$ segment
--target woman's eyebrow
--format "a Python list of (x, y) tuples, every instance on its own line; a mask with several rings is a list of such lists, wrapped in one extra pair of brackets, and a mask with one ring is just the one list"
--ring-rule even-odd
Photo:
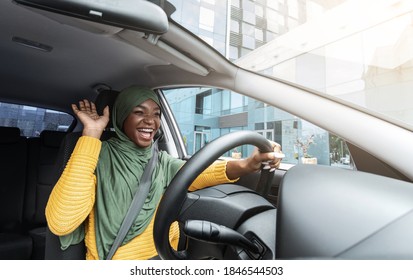
[(134, 107), (137, 108), (144, 109), (148, 109), (159, 110), (160, 112), (160, 107), (158, 106), (152, 108), (148, 106), (145, 106), (140, 104)]

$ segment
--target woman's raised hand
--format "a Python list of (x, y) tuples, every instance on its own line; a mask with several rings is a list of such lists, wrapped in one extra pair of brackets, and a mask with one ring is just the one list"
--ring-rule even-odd
[(104, 108), (103, 115), (99, 116), (97, 112), (96, 107), (94, 103), (85, 99), (80, 101), (79, 102), (79, 106), (72, 104), (73, 111), (77, 117), (81, 122), (83, 124), (83, 128), (82, 135), (91, 137), (100, 138), (109, 121), (109, 107), (107, 106)]

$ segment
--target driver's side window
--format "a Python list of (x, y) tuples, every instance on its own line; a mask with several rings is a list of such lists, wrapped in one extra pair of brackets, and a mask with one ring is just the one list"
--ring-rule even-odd
[[(179, 126), (188, 155), (192, 155), (210, 141), (222, 135), (239, 130), (252, 130), (263, 135), (270, 140), (280, 143), (286, 156), (283, 160), (284, 164), (308, 163), (337, 166), (345, 168), (353, 168), (350, 154), (344, 141), (338, 137), (314, 125), (277, 108), (273, 107), (251, 98), (231, 91), (216, 88), (196, 87), (189, 88), (179, 88), (163, 90), (165, 96)], [(246, 145), (232, 150), (223, 155), (236, 158), (248, 156), (254, 147)]]

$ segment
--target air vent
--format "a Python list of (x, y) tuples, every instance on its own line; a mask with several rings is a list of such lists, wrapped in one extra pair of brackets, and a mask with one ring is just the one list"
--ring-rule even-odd
[(21, 45), (38, 50), (46, 52), (51, 52), (53, 49), (53, 47), (38, 42), (23, 38), (14, 36), (13, 38), (12, 36), (12, 41)]

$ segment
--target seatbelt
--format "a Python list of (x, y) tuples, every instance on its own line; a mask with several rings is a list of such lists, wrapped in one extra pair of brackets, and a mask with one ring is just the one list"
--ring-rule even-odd
[(145, 168), (141, 179), (140, 186), (134, 196), (134, 197), (122, 223), (116, 238), (105, 260), (111, 260), (116, 251), (121, 244), (140, 211), (148, 194), (151, 184), (151, 177), (158, 160), (158, 146), (156, 140), (152, 145), (152, 156)]

